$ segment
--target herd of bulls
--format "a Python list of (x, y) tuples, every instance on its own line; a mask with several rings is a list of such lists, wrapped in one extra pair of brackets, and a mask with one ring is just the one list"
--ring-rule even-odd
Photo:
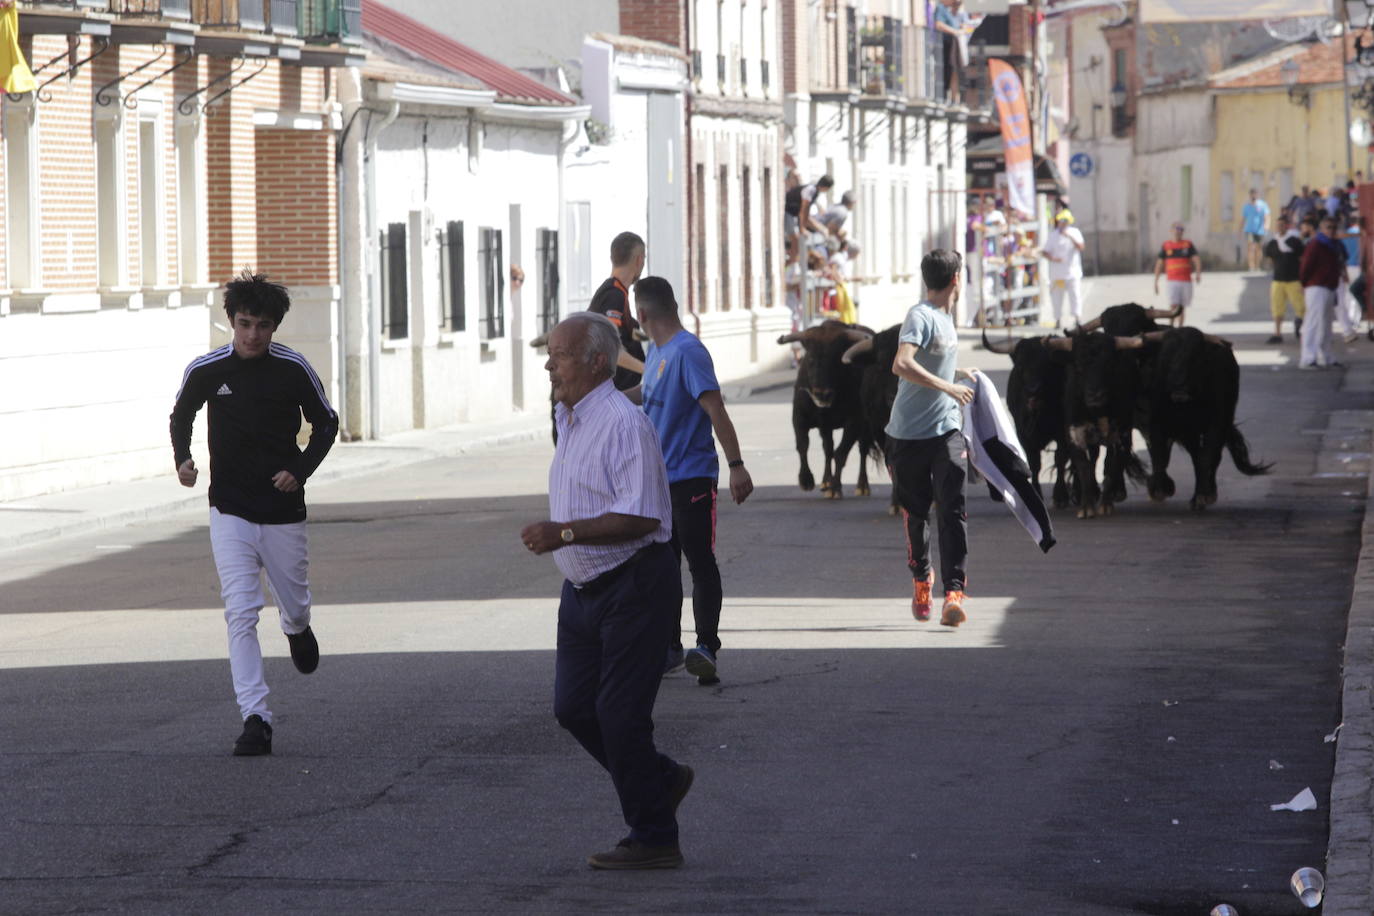
[[(1271, 465), (1254, 463), (1234, 417), (1239, 394), (1239, 367), (1228, 342), (1190, 327), (1167, 328), (1156, 322), (1172, 315), (1131, 303), (1110, 307), (1097, 319), (1067, 335), (1027, 338), (998, 344), (983, 338), (985, 348), (1013, 359), (1005, 396), (1036, 485), (1043, 450), (1053, 444), (1055, 470), (1052, 500), (1057, 509), (1076, 505), (1079, 519), (1108, 514), (1126, 497), (1127, 478), (1147, 486), (1150, 499), (1161, 500), (1174, 496), (1175, 484), (1167, 473), (1172, 447), (1177, 442), (1192, 458), (1196, 481), (1190, 507), (1200, 511), (1217, 500), (1217, 471), (1225, 451), (1244, 475), (1265, 475)], [(885, 428), (899, 382), (890, 369), (897, 353), (900, 325), (878, 332), (829, 320), (815, 327), (778, 338), (780, 344), (800, 343), (803, 348), (794, 394), (792, 417), (800, 463), (799, 484), (804, 491), (816, 487), (807, 458), (810, 429), (819, 430), (825, 459), (821, 488), (830, 499), (842, 496), (840, 477), (851, 450), (859, 447), (858, 495), (868, 495), (867, 460), (871, 455), (881, 460)], [(1132, 431), (1139, 431), (1147, 441), (1151, 467), (1146, 469), (1132, 447)], [(1103, 459), (1100, 485), (1096, 471), (1099, 457)], [(837, 447), (834, 431), (842, 433)]]

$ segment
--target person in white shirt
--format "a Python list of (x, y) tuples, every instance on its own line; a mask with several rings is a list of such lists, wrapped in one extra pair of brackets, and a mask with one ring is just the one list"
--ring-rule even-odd
[(1049, 262), (1048, 273), (1051, 283), (1051, 300), (1054, 311), (1054, 320), (1057, 327), (1063, 327), (1063, 307), (1066, 293), (1069, 301), (1069, 306), (1075, 325), (1082, 322), (1082, 304), (1081, 281), (1083, 274), (1081, 255), (1085, 244), (1082, 233), (1069, 224), (1067, 216), (1062, 212), (1056, 217), (1055, 226), (1041, 251)]

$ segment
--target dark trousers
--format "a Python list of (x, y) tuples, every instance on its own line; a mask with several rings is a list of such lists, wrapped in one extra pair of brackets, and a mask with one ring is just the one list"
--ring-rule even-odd
[[(705, 646), (715, 655), (720, 649), (718, 630), (723, 598), (721, 577), (714, 553), (717, 510), (717, 483), (710, 478), (693, 478), (669, 484), (673, 514), (672, 546), (680, 565), (682, 555), (686, 555), (693, 585), (692, 596), (697, 644)], [(681, 650), (681, 603), (679, 603), (673, 647)]]
[(666, 543), (651, 545), (621, 566), (579, 589), (565, 580), (558, 615), (554, 712), (560, 724), (610, 773), (632, 840), (655, 846), (676, 844), (679, 833), (668, 796), (678, 764), (655, 750), (652, 712), (663, 671), (663, 661), (672, 636), (673, 613), (681, 604), (681, 579), (672, 549)]
[(937, 505), (942, 580), (945, 592), (965, 590), (968, 546), (964, 488), (966, 477), (967, 450), (962, 433), (956, 430), (937, 438), (913, 440), (888, 438), (887, 459), (897, 501), (903, 512), (908, 549), (908, 564), (914, 579), (924, 580), (930, 571), (929, 517), (932, 501)]

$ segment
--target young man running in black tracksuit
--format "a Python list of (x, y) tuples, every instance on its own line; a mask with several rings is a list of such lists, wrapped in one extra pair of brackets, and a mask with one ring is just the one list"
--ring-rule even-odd
[[(286, 288), (248, 272), (226, 285), (223, 305), (232, 326), (233, 342), (189, 363), (172, 410), (170, 428), (177, 476), (182, 485), (193, 488), (199, 476), (190, 452), (193, 421), (207, 401), (211, 482), (209, 488), (211, 543), (225, 605), (231, 671), (244, 728), (234, 747), (235, 756), (271, 754), (272, 724), (256, 627), (265, 602), (260, 575), (265, 570), (296, 669), (307, 674), (316, 670), (320, 651), (310, 626), (311, 596), (307, 579), (308, 555), (304, 485), (330, 449), (338, 432), (338, 418), (328, 401), (318, 376), (303, 356), (271, 339), (291, 304)], [(312, 427), (304, 453), (296, 445), (302, 413)]]

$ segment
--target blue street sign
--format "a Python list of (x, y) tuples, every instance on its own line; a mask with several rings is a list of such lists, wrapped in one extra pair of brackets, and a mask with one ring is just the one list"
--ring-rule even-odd
[(1079, 152), (1071, 156), (1069, 163), (1070, 172), (1073, 176), (1082, 178), (1091, 175), (1094, 165), (1092, 158), (1088, 154)]

